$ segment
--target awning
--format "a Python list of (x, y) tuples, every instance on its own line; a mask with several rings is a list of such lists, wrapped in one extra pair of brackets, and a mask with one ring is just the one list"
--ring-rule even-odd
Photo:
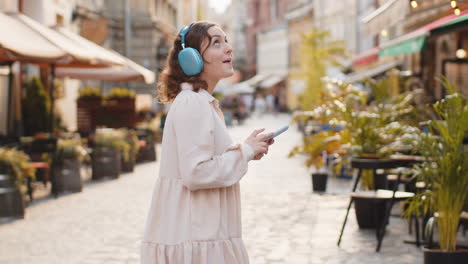
[(441, 28), (449, 26), (453, 26), (454, 24), (462, 22), (468, 20), (468, 10), (464, 10), (459, 16), (455, 15), (450, 15), (439, 19), (416, 30), (381, 45), (381, 49), (379, 53), (379, 57), (395, 56), (399, 55), (408, 54), (421, 51), (424, 46), (426, 38), (430, 35), (431, 31)]
[(269, 88), (279, 83), (284, 80), (285, 80), (286, 76), (282, 74), (273, 74), (266, 78), (259, 84), (260, 88)]
[(468, 25), (468, 14), (463, 14), (465, 15), (460, 15), (459, 17), (454, 19), (439, 27), (432, 30), (431, 29), (431, 34), (435, 34), (442, 33), (448, 30), (452, 30), (457, 28), (460, 27), (464, 27)]
[(344, 82), (349, 83), (354, 83), (358, 81), (360, 81), (364, 79), (373, 77), (383, 73), (387, 71), (400, 65), (401, 65), (401, 61), (394, 61), (392, 62), (384, 63), (370, 69), (366, 70), (364, 70), (352, 73), (346, 76)]
[(72, 33), (63, 28), (57, 28), (56, 31), (66, 37), (72, 40), (91, 51), (99, 52), (102, 56), (116, 61), (120, 61), (123, 66), (113, 66), (102, 68), (89, 69), (83, 68), (74, 68), (70, 67), (64, 68), (56, 68), (56, 76), (61, 77), (67, 77), (76, 79), (89, 80), (118, 81), (128, 82), (129, 81), (143, 81), (147, 83), (153, 83), (155, 80), (155, 74), (151, 71), (116, 52), (102, 47), (78, 35)]
[(245, 81), (243, 82), (237, 83), (225, 88), (222, 93), (224, 94), (222, 95), (226, 95), (245, 94), (251, 94), (255, 92), (255, 89), (251, 86)]
[(0, 44), (0, 61), (25, 61), (33, 63), (41, 63), (54, 64), (58, 66), (70, 65), (82, 67), (96, 67), (112, 65), (122, 65), (123, 61), (106, 55), (102, 50), (91, 49), (59, 33), (20, 13), (4, 12), (0, 12)]
[(254, 86), (254, 87), (259, 85), (264, 79), (268, 77), (268, 75), (262, 74), (258, 74), (256, 75), (251, 78), (245, 81), (249, 84), (249, 85)]
[(361, 66), (376, 62), (377, 62), (378, 58), (379, 50), (380, 52), (380, 47), (375, 47), (371, 49), (359, 54), (353, 58), (353, 63), (352, 61), (353, 66)]
[(57, 68), (55, 71), (57, 77), (67, 77), (75, 79), (86, 80), (100, 80), (105, 81), (126, 82), (135, 81), (137, 82), (154, 83), (155, 79), (155, 73), (129, 60), (126, 61), (127, 66), (114, 66), (103, 68), (89, 69), (91, 68), (72, 68), (68, 67), (62, 68)]
[(242, 81), (244, 82), (234, 83), (235, 84), (223, 82), (225, 83), (218, 83), (217, 87), (215, 88), (215, 92), (221, 93), (225, 96), (235, 95), (244, 94), (251, 94), (255, 92), (255, 88), (250, 85), (247, 81)]

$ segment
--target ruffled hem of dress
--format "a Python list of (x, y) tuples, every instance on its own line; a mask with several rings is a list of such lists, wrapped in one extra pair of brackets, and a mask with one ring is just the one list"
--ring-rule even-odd
[(248, 264), (249, 262), (247, 252), (241, 238), (232, 238), (228, 240), (200, 241), (192, 241), (174, 245), (170, 245), (153, 242), (147, 242), (143, 241), (141, 247), (141, 263), (144, 264)]

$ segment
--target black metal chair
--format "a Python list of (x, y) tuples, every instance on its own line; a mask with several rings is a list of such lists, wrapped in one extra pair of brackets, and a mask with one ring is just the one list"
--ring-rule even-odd
[[(40, 181), (46, 186), (49, 181), (51, 182), (54, 180), (51, 171), (51, 163), (52, 155), (55, 153), (57, 144), (57, 138), (47, 138), (45, 139), (35, 139), (31, 142), (27, 143), (22, 146), (23, 151), (24, 151), (29, 155), (31, 160), (30, 165), (36, 169), (36, 181)], [(27, 182), (28, 192), (29, 197), (32, 202), (33, 196), (32, 179), (28, 178)], [(48, 153), (48, 160), (43, 156)]]

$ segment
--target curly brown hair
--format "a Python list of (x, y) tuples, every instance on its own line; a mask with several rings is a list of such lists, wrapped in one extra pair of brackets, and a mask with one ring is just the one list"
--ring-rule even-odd
[[(172, 102), (179, 93), (181, 91), (180, 84), (184, 82), (192, 84), (194, 91), (197, 92), (201, 89), (207, 89), (207, 83), (200, 79), (200, 74), (193, 76), (188, 76), (183, 73), (178, 61), (178, 55), (182, 48), (180, 35), (177, 35), (174, 41), (173, 46), (170, 50), (164, 70), (160, 73), (159, 80), (157, 84), (157, 96), (159, 101), (164, 104)], [(217, 24), (208, 22), (195, 22), (192, 26), (185, 38), (185, 46), (197, 49), (203, 57), (204, 51), (208, 48), (203, 46), (203, 52), (201, 45), (203, 40), (207, 38), (210, 44), (212, 38), (208, 33), (208, 29), (214, 26), (218, 26)]]

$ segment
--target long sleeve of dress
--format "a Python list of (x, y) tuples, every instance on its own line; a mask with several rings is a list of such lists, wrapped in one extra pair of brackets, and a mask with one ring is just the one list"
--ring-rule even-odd
[(247, 162), (253, 158), (253, 150), (251, 146), (245, 143), (229, 147), (224, 153), (216, 155), (214, 145), (215, 144), (213, 132), (215, 119), (216, 117), (209, 103), (195, 93), (191, 93), (183, 97), (178, 103), (174, 113), (174, 127), (176, 135), (177, 151), (179, 158), (179, 167), (183, 185), (192, 190), (227, 187), (236, 183), (244, 176), (247, 171)]

